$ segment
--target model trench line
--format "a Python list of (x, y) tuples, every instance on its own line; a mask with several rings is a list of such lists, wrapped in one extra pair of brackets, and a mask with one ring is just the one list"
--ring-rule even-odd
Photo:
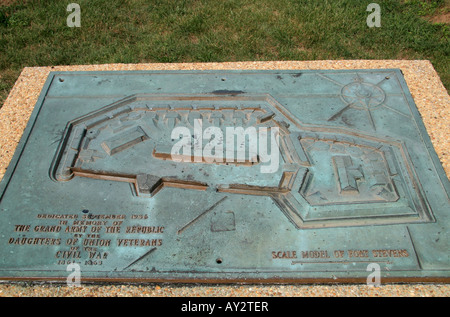
[[(271, 197), (296, 228), (314, 228), (340, 226), (433, 221), (433, 217), (422, 195), (410, 164), (405, 158), (404, 146), (397, 141), (384, 140), (370, 135), (355, 134), (344, 129), (319, 126), (305, 126), (270, 95), (222, 92), (211, 95), (134, 95), (69, 122), (51, 169), (52, 179), (58, 181), (70, 180), (74, 176), (130, 183), (136, 196), (152, 197), (165, 187), (206, 191), (209, 187), (218, 192)], [(277, 146), (281, 160), (277, 173), (269, 177), (257, 171), (262, 164), (257, 153), (251, 153), (248, 145), (244, 143), (244, 149), (233, 149), (235, 157), (240, 150), (249, 155), (242, 161), (219, 161), (193, 155), (184, 156), (184, 162), (174, 162), (170, 153), (175, 140), (171, 139), (170, 130), (180, 126), (195, 128), (196, 120), (201, 120), (204, 128), (213, 126), (225, 131), (227, 127), (259, 128), (264, 127), (269, 131), (276, 127), (279, 132)], [(358, 215), (358, 208), (370, 204), (377, 204), (397, 208), (399, 212), (392, 214)], [(325, 208), (337, 204), (348, 205), (351, 213), (333, 214)], [(246, 174), (243, 181), (237, 183), (230, 178), (233, 168), (238, 168)], [(210, 182), (209, 174), (228, 176), (228, 182)], [(329, 157), (329, 161), (315, 161), (315, 154)], [(322, 208), (324, 216), (316, 216), (310, 210)], [(197, 171), (206, 169), (215, 165), (202, 175)], [(192, 139), (191, 148), (199, 140)], [(141, 160), (135, 158), (139, 155), (146, 158)], [(103, 165), (98, 162), (112, 161)], [(362, 98), (357, 90), (355, 96)], [(115, 158), (122, 156), (123, 162)]]

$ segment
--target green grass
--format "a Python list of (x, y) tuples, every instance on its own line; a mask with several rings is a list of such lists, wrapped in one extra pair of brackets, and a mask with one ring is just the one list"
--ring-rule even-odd
[[(298, 0), (156, 0), (150, 1), (128, 0), (33, 0), (18, 1), (12, 5), (0, 7), (0, 104), (2, 104), (24, 66), (160, 62), (204, 62), (288, 60), (345, 59), (430, 59), (448, 91), (450, 84), (450, 64), (449, 25), (432, 23), (424, 17), (449, 10), (448, 0), (389, 0), (377, 1), (381, 6), (381, 28), (369, 28), (366, 24), (366, 6), (373, 0), (318, 0), (314, 1)], [(81, 28), (69, 28), (66, 24), (67, 15), (66, 6), (72, 2), (78, 3), (81, 8)]]

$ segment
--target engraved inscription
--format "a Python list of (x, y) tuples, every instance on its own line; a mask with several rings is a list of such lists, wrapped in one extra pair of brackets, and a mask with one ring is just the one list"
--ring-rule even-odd
[(275, 259), (296, 259), (297, 257), (297, 252), (295, 251), (272, 251), (272, 258)]
[[(272, 252), (272, 259), (295, 258), (291, 263), (292, 265), (301, 264), (299, 265), (312, 264), (330, 264), (328, 265), (351, 263), (355, 264), (360, 263), (366, 264), (369, 263), (374, 263), (393, 264), (393, 260), (396, 258), (406, 258), (411, 257), (407, 249), (354, 249), (342, 250), (336, 249), (338, 250), (311, 250), (289, 251), (289, 253), (279, 251), (277, 252)], [(297, 260), (297, 256), (293, 257), (288, 256), (293, 254), (299, 255)]]
[[(71, 263), (77, 263), (87, 265), (102, 265), (110, 259), (110, 248), (114, 246), (121, 247), (159, 247), (163, 245), (163, 239), (156, 237), (164, 234), (165, 226), (153, 225), (144, 225), (140, 223), (133, 224), (129, 222), (146, 220), (150, 220), (147, 214), (107, 214), (99, 215), (85, 214), (81, 215), (73, 214), (62, 215), (58, 214), (38, 214), (36, 218), (48, 221), (56, 221), (58, 224), (35, 225), (19, 224), (14, 226), (14, 232), (20, 233), (20, 236), (8, 238), (8, 244), (19, 246), (34, 246), (38, 247), (53, 246), (61, 247), (55, 252), (54, 257), (59, 265), (67, 265)], [(54, 237), (53, 234), (65, 233), (64, 237)], [(39, 234), (39, 236), (23, 236), (23, 233), (32, 234)]]

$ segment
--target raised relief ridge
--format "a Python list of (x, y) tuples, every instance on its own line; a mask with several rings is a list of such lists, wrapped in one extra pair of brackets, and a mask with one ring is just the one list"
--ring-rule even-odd
[[(74, 177), (83, 177), (130, 183), (136, 196), (152, 197), (165, 187), (198, 190), (210, 189), (222, 193), (242, 195), (270, 196), (296, 228), (311, 228), (434, 221), (432, 213), (423, 195), (405, 146), (400, 142), (326, 126), (305, 126), (269, 94), (237, 94), (171, 95), (133, 95), (69, 122), (51, 168), (51, 178), (56, 181), (67, 181)], [(269, 133), (277, 128), (278, 133), (276, 147), (270, 150), (280, 152), (277, 169), (271, 173), (261, 173), (261, 166), (267, 165), (267, 158), (261, 158), (248, 141), (233, 142), (232, 148), (222, 139), (208, 139), (209, 143), (193, 132), (188, 147), (191, 153), (181, 161), (174, 161), (170, 150), (180, 141), (171, 137), (173, 129), (181, 126), (194, 131), (198, 122), (202, 123), (202, 129), (215, 128), (226, 134), (227, 128), (263, 128)], [(356, 93), (369, 110), (377, 106), (385, 99), (377, 95), (378, 89), (359, 83), (358, 87), (344, 88), (346, 101)], [(220, 155), (209, 150), (211, 156), (197, 155), (196, 149), (209, 147), (213, 141), (223, 149), (222, 158), (228, 153), (234, 158), (246, 158), (228, 161), (220, 160)], [(223, 228), (216, 225), (211, 226), (217, 231), (230, 230), (231, 224)], [(368, 88), (370, 93), (365, 99), (361, 97)], [(226, 219), (235, 217), (231, 213), (223, 215)], [(352, 107), (359, 106), (352, 100)]]

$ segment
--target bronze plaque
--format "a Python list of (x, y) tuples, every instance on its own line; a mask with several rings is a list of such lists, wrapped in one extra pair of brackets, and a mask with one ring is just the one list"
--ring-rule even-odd
[(269, 282), (365, 282), (374, 277), (387, 281), (448, 281), (450, 276), (449, 241), (449, 183), (431, 143), (401, 72), (395, 69), (340, 71), (189, 71), (57, 72), (50, 74), (24, 134), (0, 187), (1, 239), (0, 280), (68, 280), (77, 275), (83, 281)]

